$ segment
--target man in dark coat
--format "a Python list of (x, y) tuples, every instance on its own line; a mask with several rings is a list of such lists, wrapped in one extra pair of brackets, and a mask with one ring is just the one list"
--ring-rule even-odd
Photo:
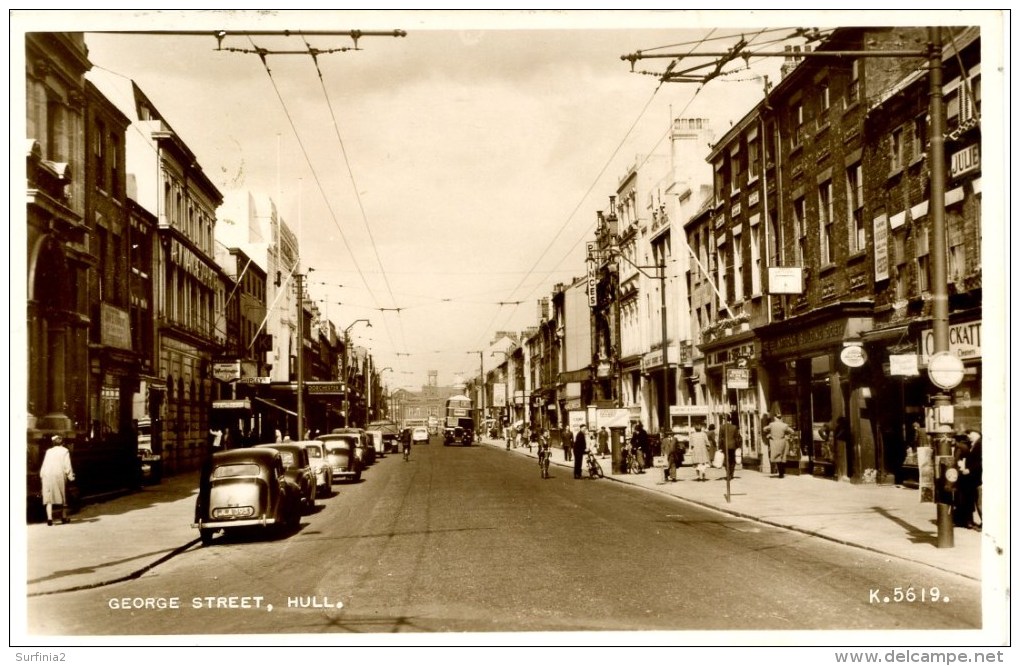
[(586, 426), (581, 424), (574, 439), (573, 453), (574, 457), (574, 479), (582, 479), (582, 465), (587, 445), (586, 436)]
[(729, 420), (724, 423), (720, 430), (720, 444), (726, 455), (725, 461), (726, 471), (726, 479), (732, 480), (736, 462), (736, 449), (740, 448), (742, 443), (742, 437), (736, 424), (738, 418), (735, 412)]
[(648, 433), (640, 422), (635, 427), (632, 439), (632, 446), (636, 449), (641, 452), (642, 460), (642, 467), (646, 468), (651, 466), (650, 443)]
[(565, 461), (569, 462), (572, 458), (572, 453), (573, 439), (568, 426), (564, 426), (562, 430), (562, 444), (564, 452)]

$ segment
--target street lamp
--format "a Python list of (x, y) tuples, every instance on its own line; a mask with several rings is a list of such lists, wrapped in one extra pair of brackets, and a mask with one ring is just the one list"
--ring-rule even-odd
[(363, 318), (354, 321), (344, 329), (343, 375), (344, 389), (344, 412), (345, 426), (350, 427), (350, 418), (349, 413), (350, 403), (349, 399), (350, 389), (350, 383), (348, 375), (348, 360), (350, 340), (349, 333), (352, 328), (358, 323), (365, 322), (369, 328), (372, 326), (371, 321)]

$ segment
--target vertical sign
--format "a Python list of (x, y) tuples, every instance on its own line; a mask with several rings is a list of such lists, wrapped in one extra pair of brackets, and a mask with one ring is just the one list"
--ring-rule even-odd
[(587, 289), (588, 301), (590, 307), (597, 307), (597, 265), (595, 261), (595, 254), (596, 250), (594, 242), (586, 242)]
[(888, 227), (887, 217), (884, 213), (873, 220), (874, 260), (875, 282), (889, 279)]

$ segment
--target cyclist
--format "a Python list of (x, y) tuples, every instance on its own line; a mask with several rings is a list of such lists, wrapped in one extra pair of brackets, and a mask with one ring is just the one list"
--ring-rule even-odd
[(403, 457), (405, 461), (408, 461), (411, 451), (411, 437), (410, 432), (407, 432), (406, 435), (401, 437)]
[(549, 468), (551, 460), (551, 444), (547, 433), (543, 433), (538, 437), (537, 447), (538, 459), (542, 478), (548, 478), (549, 474)]

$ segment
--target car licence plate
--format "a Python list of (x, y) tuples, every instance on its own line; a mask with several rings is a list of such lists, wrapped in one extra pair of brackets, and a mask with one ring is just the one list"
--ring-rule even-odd
[(231, 518), (248, 517), (254, 514), (254, 510), (253, 507), (224, 507), (214, 509), (212, 513), (214, 518)]

